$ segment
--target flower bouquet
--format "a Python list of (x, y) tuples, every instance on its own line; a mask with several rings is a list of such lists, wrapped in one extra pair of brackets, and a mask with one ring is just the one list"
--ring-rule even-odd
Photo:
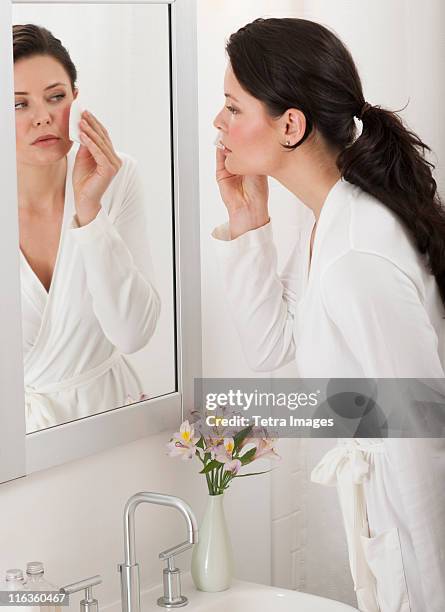
[(240, 469), (260, 458), (281, 459), (274, 447), (275, 439), (264, 437), (265, 430), (254, 430), (253, 426), (247, 427), (230, 436), (223, 429), (213, 427), (208, 435), (195, 435), (195, 426), (187, 420), (181, 424), (179, 432), (175, 433), (167, 445), (169, 456), (180, 457), (185, 460), (197, 457), (203, 466), (200, 473), (205, 475), (209, 494), (207, 509), (199, 533), (199, 539), (193, 550), (192, 561), (192, 576), (196, 587), (201, 590), (211, 592), (229, 589), (233, 573), (233, 555), (223, 509), (223, 494), (235, 478), (250, 476), (266, 473), (270, 470), (240, 474)]

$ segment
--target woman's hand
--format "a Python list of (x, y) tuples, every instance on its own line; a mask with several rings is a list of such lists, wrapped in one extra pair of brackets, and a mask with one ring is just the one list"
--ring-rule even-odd
[(116, 154), (106, 129), (91, 113), (84, 111), (80, 122), (81, 134), (81, 145), (76, 156), (72, 177), (76, 211), (79, 226), (85, 225), (95, 218), (101, 207), (101, 199), (116, 174), (122, 165), (122, 161)]
[(250, 230), (261, 227), (269, 222), (268, 205), (268, 199), (269, 193), (267, 176), (259, 175), (244, 176), (231, 174), (225, 166), (226, 151), (216, 147), (216, 178), (221, 195), (229, 214), (229, 220), (231, 240)]

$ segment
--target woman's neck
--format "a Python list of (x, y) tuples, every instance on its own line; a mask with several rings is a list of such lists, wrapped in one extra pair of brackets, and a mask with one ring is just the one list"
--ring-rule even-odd
[(297, 150), (284, 153), (285, 162), (272, 177), (277, 180), (313, 212), (317, 222), (327, 196), (332, 187), (341, 177), (341, 173), (335, 163), (336, 156), (331, 153), (319, 151), (316, 155)]
[(18, 164), (17, 169), (18, 180), (17, 181), (18, 203), (20, 208), (35, 212), (50, 213), (59, 208), (64, 201), (65, 187), (67, 171), (67, 157), (66, 156), (52, 164), (42, 166), (27, 164)]

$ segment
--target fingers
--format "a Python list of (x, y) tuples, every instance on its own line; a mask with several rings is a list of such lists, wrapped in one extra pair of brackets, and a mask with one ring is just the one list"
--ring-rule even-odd
[[(115, 170), (117, 167), (113, 154), (108, 145), (97, 132), (83, 120), (82, 120), (80, 124), (82, 130), (81, 133), (81, 142), (90, 149), (97, 162), (102, 165), (111, 166)], [(101, 151), (100, 160), (96, 154), (97, 150)], [(90, 146), (91, 142), (95, 146), (94, 151)]]
[(216, 148), (216, 173), (217, 179), (226, 177), (230, 175), (225, 166), (226, 155), (225, 151), (217, 147)]
[(95, 118), (93, 114), (88, 111), (84, 111), (82, 118), (91, 124), (96, 130), (106, 141), (107, 137), (109, 141), (109, 137), (108, 133), (103, 125)]
[(81, 132), (80, 137), (81, 141), (89, 150), (93, 156), (98, 165), (105, 166), (113, 165), (108, 157), (100, 146), (88, 135), (84, 132)]

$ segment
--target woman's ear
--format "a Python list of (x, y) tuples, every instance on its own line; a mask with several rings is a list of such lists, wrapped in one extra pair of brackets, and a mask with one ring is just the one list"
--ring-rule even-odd
[(77, 88), (75, 88), (74, 93), (73, 99), (75, 100), (77, 98), (79, 91)]
[(289, 109), (282, 115), (284, 132), (283, 137), (284, 141), (289, 141), (291, 146), (295, 145), (303, 138), (306, 127), (306, 121), (304, 113), (297, 109)]

